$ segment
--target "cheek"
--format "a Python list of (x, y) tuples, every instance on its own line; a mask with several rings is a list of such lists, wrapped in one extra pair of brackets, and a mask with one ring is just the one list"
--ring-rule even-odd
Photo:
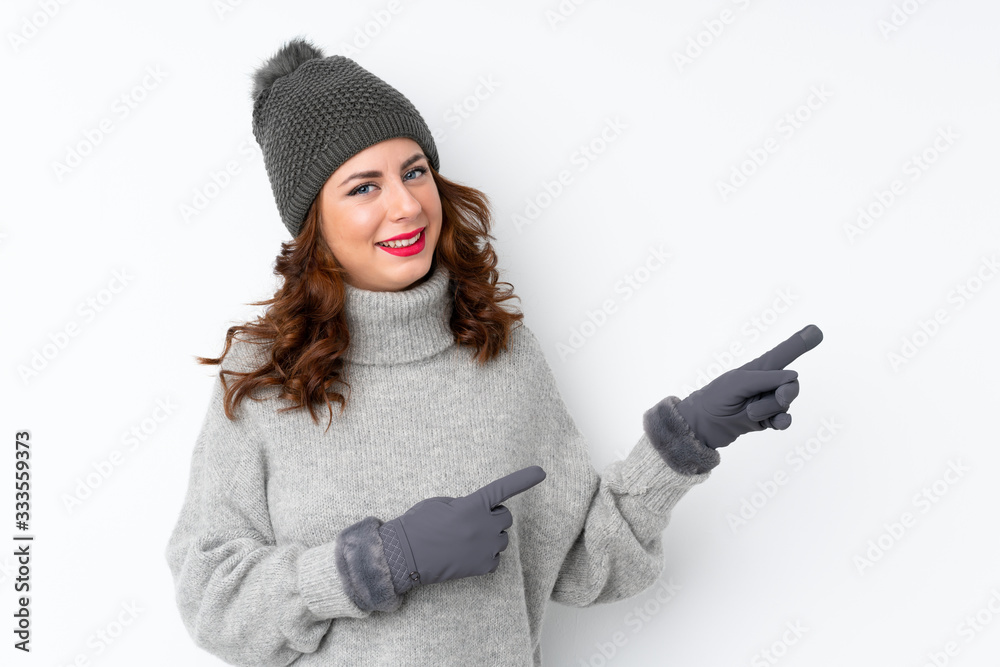
[(372, 236), (375, 232), (377, 227), (377, 220), (373, 222), (370, 215), (356, 209), (342, 208), (332, 213), (330, 220), (334, 221), (324, 227), (333, 244), (339, 245), (345, 251), (357, 250), (360, 245), (371, 245)]
[(440, 200), (436, 192), (432, 192), (429, 196), (422, 198), (421, 203), (422, 207), (426, 214), (440, 230), (442, 214), (442, 208)]

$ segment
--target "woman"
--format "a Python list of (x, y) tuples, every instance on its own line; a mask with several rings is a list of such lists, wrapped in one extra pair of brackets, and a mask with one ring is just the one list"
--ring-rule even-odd
[(719, 463), (718, 449), (748, 431), (789, 426), (788, 406), (798, 392), (797, 374), (781, 368), (822, 338), (811, 325), (755, 361), (723, 375), (683, 401), (670, 395), (644, 413), (642, 435), (627, 457), (596, 473), (586, 443), (566, 409), (538, 341), (516, 313), (499, 307), (514, 294), (498, 289), (486, 196), (441, 177), (435, 144), (420, 114), (402, 94), (346, 57), (324, 55), (313, 44), (295, 38), (253, 74), (253, 124), (282, 220), (292, 235), (275, 264), (283, 284), (257, 322), (230, 328), (221, 358), (198, 360), (222, 366), (194, 451), (188, 492), (167, 550), (182, 618), (196, 643), (231, 663), (253, 665), (469, 665), (541, 665), (540, 628), (547, 600), (580, 607), (633, 597), (656, 582), (664, 566), (661, 537), (673, 505)]

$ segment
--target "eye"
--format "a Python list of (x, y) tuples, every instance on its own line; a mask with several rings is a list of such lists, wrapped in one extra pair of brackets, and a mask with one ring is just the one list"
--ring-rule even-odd
[[(347, 196), (351, 196), (368, 194), (370, 192), (360, 192), (361, 188), (374, 187), (375, 183), (367, 182), (359, 185), (349, 192)], [(405, 173), (408, 175), (417, 172), (422, 175), (427, 173), (427, 169), (424, 167), (416, 167)], [(405, 179), (409, 181), (414, 179)]]
[(424, 167), (417, 167), (415, 168), (410, 170), (407, 174), (415, 172), (420, 172), (418, 173), (423, 174), (427, 173), (427, 169)]

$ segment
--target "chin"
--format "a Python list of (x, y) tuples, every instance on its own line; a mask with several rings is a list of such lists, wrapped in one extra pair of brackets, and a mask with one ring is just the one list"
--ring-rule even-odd
[(407, 280), (405, 286), (401, 289), (408, 289), (416, 286), (422, 283), (430, 276), (432, 263), (429, 262), (425, 267), (418, 271)]

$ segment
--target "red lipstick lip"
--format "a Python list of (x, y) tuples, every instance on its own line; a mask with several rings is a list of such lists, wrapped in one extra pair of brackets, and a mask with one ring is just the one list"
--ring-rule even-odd
[(406, 240), (412, 238), (421, 232), (425, 228), (421, 228), (417, 229), (412, 232), (403, 234), (387, 239), (379, 241), (381, 243), (397, 240)]

